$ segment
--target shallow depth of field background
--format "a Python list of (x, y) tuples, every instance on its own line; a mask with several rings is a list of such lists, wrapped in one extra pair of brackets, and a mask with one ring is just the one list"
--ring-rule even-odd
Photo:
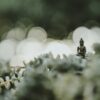
[[(100, 14), (100, 0), (51, 0), (53, 1), (47, 0), (0, 0), (0, 100), (100, 100), (100, 68)], [(80, 38), (83, 38), (87, 51), (86, 55), (86, 59), (82, 59), (76, 56), (77, 52), (77, 46), (79, 46), (79, 42)]]

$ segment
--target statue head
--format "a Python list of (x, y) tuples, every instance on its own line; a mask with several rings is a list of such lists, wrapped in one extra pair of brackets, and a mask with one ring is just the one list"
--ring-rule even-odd
[(84, 42), (82, 38), (80, 40), (80, 46), (84, 46)]

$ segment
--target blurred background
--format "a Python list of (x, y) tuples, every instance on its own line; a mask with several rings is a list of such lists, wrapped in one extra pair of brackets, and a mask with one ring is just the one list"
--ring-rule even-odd
[[(0, 100), (100, 100), (100, 10), (100, 0), (0, 0)], [(86, 51), (86, 58), (84, 59), (76, 55), (80, 53), (76, 51), (79, 46), (79, 42), (82, 37), (85, 43)], [(83, 53), (83, 46), (82, 51)]]
[(0, 36), (11, 29), (17, 26), (22, 26), (26, 27), (37, 26), (43, 27), (47, 32), (49, 37), (60, 39), (61, 39), (68, 36), (73, 30), (79, 26), (85, 26), (89, 28), (93, 27), (94, 26), (100, 26), (100, 0), (0, 0)]

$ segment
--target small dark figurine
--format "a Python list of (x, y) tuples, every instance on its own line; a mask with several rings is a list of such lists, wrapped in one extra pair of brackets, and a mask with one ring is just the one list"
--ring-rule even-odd
[(83, 57), (81, 58), (85, 58), (86, 52), (86, 47), (84, 46), (84, 42), (82, 38), (80, 40), (80, 45), (77, 49), (77, 55)]

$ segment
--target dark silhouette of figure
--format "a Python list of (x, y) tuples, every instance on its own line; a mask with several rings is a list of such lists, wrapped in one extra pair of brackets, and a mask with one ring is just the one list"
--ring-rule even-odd
[(85, 58), (86, 52), (86, 47), (84, 46), (84, 42), (82, 38), (80, 40), (80, 45), (81, 46), (77, 47), (77, 55), (83, 57), (81, 58)]

